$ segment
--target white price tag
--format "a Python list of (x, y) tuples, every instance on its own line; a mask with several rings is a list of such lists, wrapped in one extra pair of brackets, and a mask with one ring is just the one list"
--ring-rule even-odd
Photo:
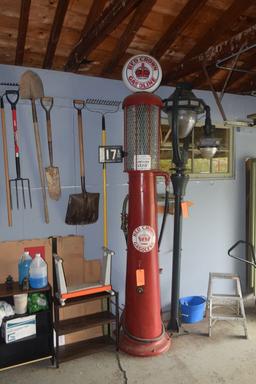
[(151, 170), (151, 156), (149, 155), (135, 155), (134, 158), (134, 169), (137, 170)]

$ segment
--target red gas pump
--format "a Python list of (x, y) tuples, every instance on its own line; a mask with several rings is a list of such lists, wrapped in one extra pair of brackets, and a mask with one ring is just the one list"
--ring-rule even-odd
[(137, 356), (149, 356), (161, 354), (170, 348), (170, 339), (164, 328), (161, 318), (158, 248), (157, 208), (156, 189), (156, 176), (164, 176), (166, 185), (169, 184), (169, 174), (159, 171), (160, 121), (160, 113), (162, 106), (162, 101), (158, 96), (145, 92), (129, 95), (123, 102), (125, 130), (124, 134), (125, 138), (124, 149), (126, 154), (124, 171), (128, 173), (129, 179), (129, 198), (127, 244), (127, 261), (125, 307), (122, 318), (122, 325), (123, 331), (120, 338), (120, 349), (129, 354)]

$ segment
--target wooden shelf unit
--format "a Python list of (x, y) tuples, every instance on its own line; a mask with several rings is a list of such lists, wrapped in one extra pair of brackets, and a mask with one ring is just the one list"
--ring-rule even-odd
[[(25, 291), (20, 288), (18, 282), (14, 282), (12, 288), (13, 289), (7, 289), (5, 284), (0, 284), (0, 300), (4, 300), (13, 306), (13, 295), (25, 293), (36, 293), (40, 292), (46, 294), (49, 306), (49, 310), (45, 310), (35, 313), (36, 319), (36, 335), (10, 343), (6, 343), (0, 332), (0, 371), (2, 370), (20, 365), (31, 363), (44, 359), (50, 359), (52, 364), (54, 364), (53, 328), (52, 317), (52, 293), (50, 284), (46, 288), (36, 289), (30, 289)], [(23, 315), (16, 315), (8, 317), (8, 319), (25, 317), (30, 315), (27, 313)]]
[[(66, 300), (63, 307), (55, 297), (54, 302), (54, 327), (56, 334), (56, 346), (55, 350), (56, 366), (58, 368), (60, 363), (72, 359), (97, 352), (103, 348), (113, 348), (113, 344), (118, 351), (119, 339), (119, 307), (118, 292), (112, 290), (74, 298)], [(105, 300), (107, 305), (104, 311), (63, 320), (60, 320), (60, 313), (61, 309), (70, 306), (90, 302), (96, 300)], [(101, 325), (107, 325), (107, 335), (100, 336), (61, 346), (59, 344), (59, 337), (86, 329), (95, 327)], [(115, 341), (111, 334), (111, 325), (115, 323)], [(111, 310), (111, 303), (115, 309), (113, 314)]]

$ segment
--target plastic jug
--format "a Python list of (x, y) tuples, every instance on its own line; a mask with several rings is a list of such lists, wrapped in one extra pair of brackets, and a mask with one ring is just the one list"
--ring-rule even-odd
[(42, 258), (40, 254), (36, 254), (30, 265), (29, 278), (30, 287), (33, 288), (42, 288), (46, 287), (48, 283), (47, 272), (47, 265), (43, 258)]
[(32, 260), (31, 256), (30, 256), (29, 252), (25, 251), (23, 255), (20, 257), (18, 265), (18, 269), (19, 285), (22, 285), (25, 277), (29, 278), (29, 271)]

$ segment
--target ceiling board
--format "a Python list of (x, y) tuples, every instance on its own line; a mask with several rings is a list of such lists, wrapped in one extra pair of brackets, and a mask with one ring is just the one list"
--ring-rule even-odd
[[(151, 54), (159, 60), (163, 70), (163, 84), (176, 85), (178, 81), (190, 81), (193, 87), (201, 89), (210, 89), (202, 70), (202, 59), (206, 60), (207, 71), (215, 88), (221, 90), (228, 74), (226, 69), (216, 69), (216, 60), (223, 59), (241, 48), (241, 44), (255, 44), (256, 28), (256, 1), (245, 0), (241, 1), (235, 0), (150, 0), (146, 1), (126, 0), (60, 0), (1, 0), (0, 15), (0, 42), (1, 64), (15, 64), (40, 68), (44, 67), (75, 72), (86, 75), (120, 79), (123, 65), (130, 56), (141, 53)], [(255, 92), (255, 74), (240, 74), (233, 72), (226, 90), (234, 93)], [(248, 53), (240, 56), (237, 64), (242, 68), (249, 68), (254, 66), (254, 58)], [(27, 22), (21, 11), (26, 3), (30, 5)], [(63, 10), (62, 21), (56, 12), (59, 5)], [(63, 9), (66, 2), (67, 8)]]

